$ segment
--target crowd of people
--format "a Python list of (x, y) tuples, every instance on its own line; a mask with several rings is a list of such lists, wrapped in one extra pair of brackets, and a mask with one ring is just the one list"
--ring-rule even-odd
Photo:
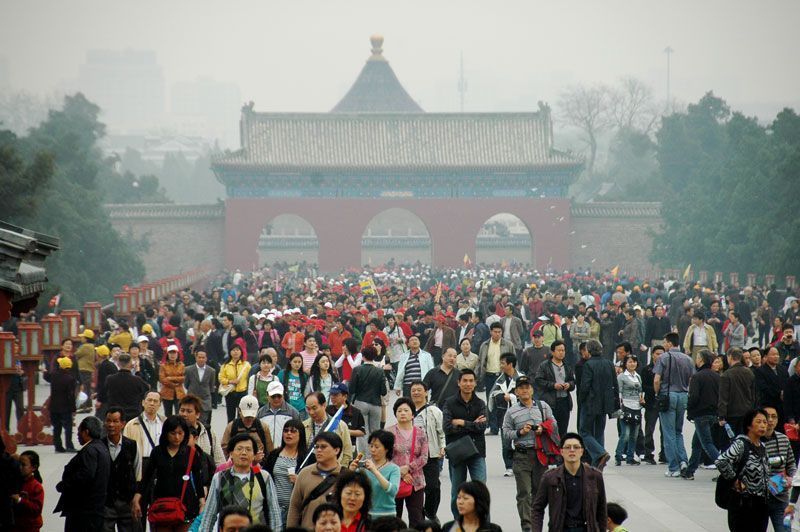
[[(182, 291), (124, 317), (107, 314), (102, 330), (83, 329), (77, 337), (64, 339), (60, 353), (45, 362), (44, 378), (50, 385), (49, 412), (55, 453), (74, 453), (57, 488), (66, 530), (157, 530), (404, 530), (499, 530), (491, 521), (486, 458), (488, 437), (499, 437), (505, 477), (514, 477), (520, 530), (622, 530), (626, 510), (606, 499), (602, 472), (613, 458), (615, 467), (665, 464), (665, 477), (693, 480), (698, 467), (718, 468), (717, 497), (728, 511), (730, 530), (784, 530), (800, 491), (795, 457), (800, 449), (799, 303), (794, 294), (771, 287), (706, 286), (667, 279), (648, 281), (600, 274), (542, 273), (514, 267), (437, 271), (421, 266), (394, 266), (322, 276), (302, 263), (218, 277), (207, 290)], [(37, 454), (26, 450), (11, 466), (7, 519), (17, 519), (16, 531), (41, 528), (42, 493)], [(440, 523), (441, 475), (447, 465), (451, 522)], [(684, 447), (683, 426), (687, 419), (696, 425), (689, 455)], [(605, 447), (606, 422), (617, 425), (617, 447)], [(22, 392), (9, 394), (5, 407), (21, 410)], [(224, 416), (225, 428), (220, 435), (211, 428), (212, 415)], [(76, 413), (89, 414), (77, 425), (77, 447), (73, 430)]]

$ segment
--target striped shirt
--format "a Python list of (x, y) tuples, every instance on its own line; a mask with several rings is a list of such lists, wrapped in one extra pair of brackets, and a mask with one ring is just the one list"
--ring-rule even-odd
[[(788, 436), (775, 430), (770, 438), (762, 440), (769, 458), (771, 475), (779, 474), (783, 472), (791, 479), (794, 475), (797, 468), (794, 456)], [(775, 497), (781, 501), (788, 502), (790, 488), (787, 487)], [(779, 457), (783, 459), (778, 460)]]
[(410, 386), (413, 382), (422, 380), (421, 367), (418, 353), (416, 356), (410, 353), (405, 368), (405, 372), (403, 382), (403, 386)]

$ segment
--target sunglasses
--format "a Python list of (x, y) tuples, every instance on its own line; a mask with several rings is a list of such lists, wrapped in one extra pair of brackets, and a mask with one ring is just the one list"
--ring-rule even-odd
[(298, 431), (299, 430), (293, 427), (285, 427), (283, 430), (284, 433), (297, 433)]

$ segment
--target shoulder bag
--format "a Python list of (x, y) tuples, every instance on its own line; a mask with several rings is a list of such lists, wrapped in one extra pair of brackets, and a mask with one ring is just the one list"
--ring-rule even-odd
[(749, 441), (744, 441), (745, 448), (741, 459), (736, 469), (736, 474), (732, 479), (728, 479), (721, 475), (718, 478), (715, 490), (715, 504), (720, 508), (726, 510), (734, 504), (739, 493), (734, 487), (735, 482), (737, 481), (746, 465), (751, 449), (751, 445)]
[[(232, 384), (220, 384), (218, 389), (218, 393), (223, 397), (227, 396), (230, 392), (234, 390), (236, 385)], [(242, 367), (239, 372), (237, 376), (237, 380), (240, 380), (243, 374), (243, 370), (245, 369), (244, 363), (242, 363)]]
[[(403, 499), (409, 496), (413, 493), (413, 484), (409, 483), (402, 479), (401, 479), (396, 497), (396, 499)], [(411, 448), (409, 460), (409, 463), (414, 460), (415, 445), (416, 437), (416, 427), (412, 428), (411, 444)]]
[(190, 447), (189, 456), (187, 467), (183, 480), (182, 488), (180, 497), (163, 497), (155, 499), (148, 509), (147, 515), (148, 521), (152, 524), (154, 528), (161, 526), (177, 526), (185, 523), (186, 517), (186, 507), (183, 501), (189, 480), (196, 450), (194, 447)]

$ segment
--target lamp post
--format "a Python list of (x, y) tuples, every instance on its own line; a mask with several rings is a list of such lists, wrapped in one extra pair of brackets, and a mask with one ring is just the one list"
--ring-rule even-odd
[(18, 325), (19, 345), (19, 355), (18, 359), (27, 378), (27, 406), (25, 414), (18, 424), (17, 431), (15, 438), (17, 442), (26, 445), (52, 444), (52, 435), (42, 432), (45, 425), (44, 416), (39, 416), (35, 411), (35, 378), (43, 357), (42, 353), (43, 329), (38, 323), (22, 323)]
[[(4, 398), (8, 396), (13, 378), (20, 374), (20, 368), (17, 366), (14, 351), (15, 336), (9, 332), (0, 332), (0, 395)], [(7, 452), (15, 454), (17, 445), (15, 439), (11, 437), (5, 429), (7, 421), (7, 415), (5, 407), (0, 410), (0, 435), (6, 447)]]

